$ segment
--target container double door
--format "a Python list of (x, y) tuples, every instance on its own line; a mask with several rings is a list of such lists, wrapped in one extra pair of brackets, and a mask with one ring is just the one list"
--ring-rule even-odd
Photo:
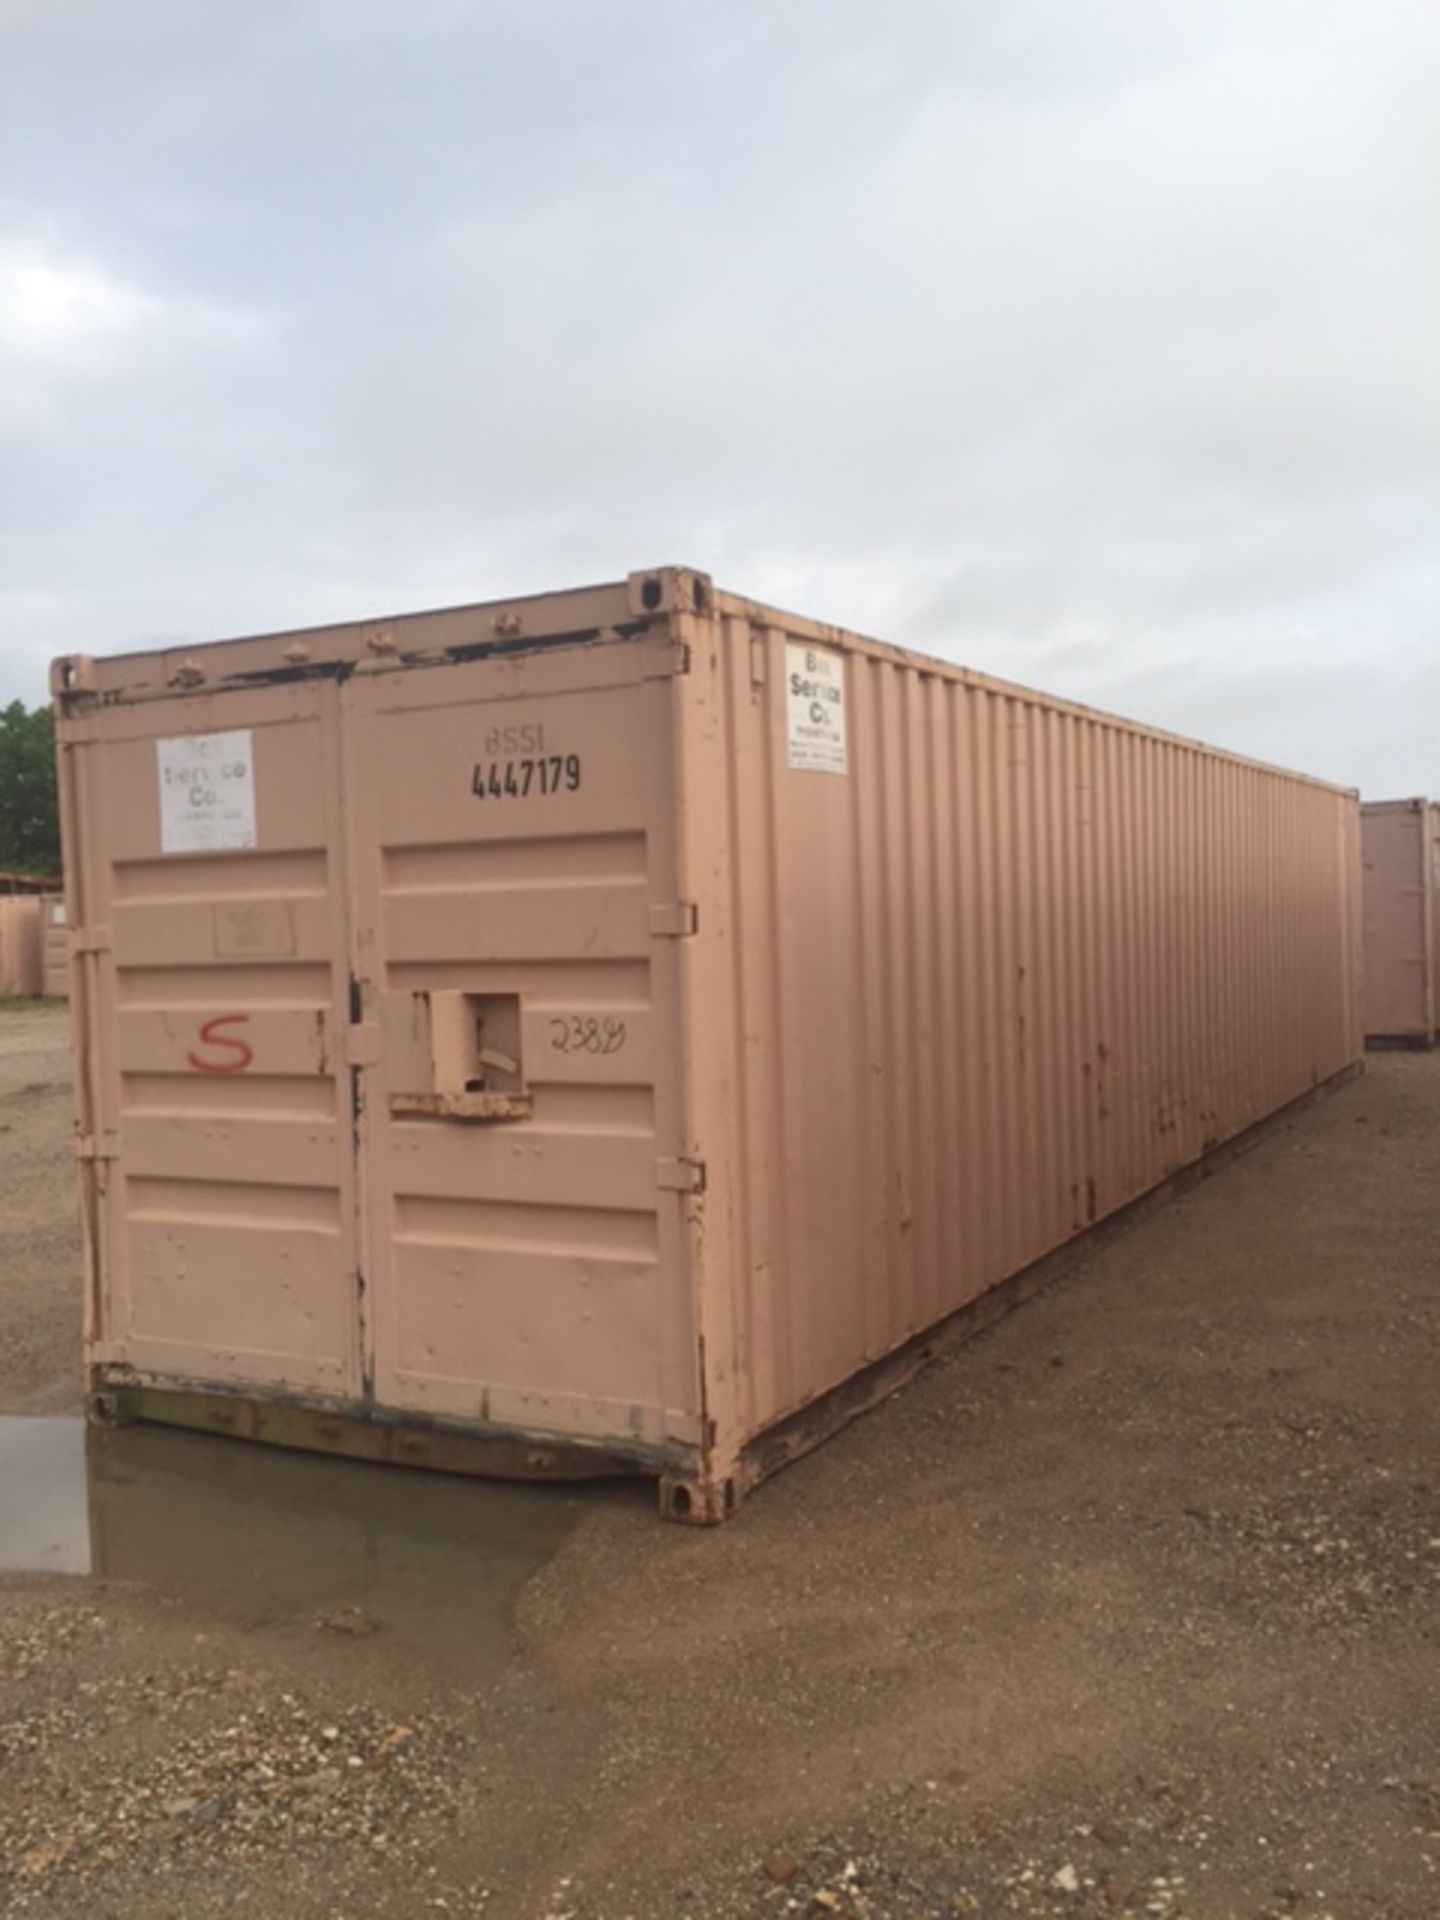
[[(330, 1398), (515, 1427), (660, 1440), (689, 1422), (697, 1396), (684, 1272), (685, 1148), (678, 1076), (679, 944), (688, 927), (677, 892), (670, 680), (662, 647), (635, 642), (277, 685), (100, 710), (71, 749), (68, 803), (81, 819), (75, 948), (88, 1035), (80, 1110), (96, 1269), (92, 1354), (149, 1376)], [(104, 792), (88, 744), (104, 742)]]

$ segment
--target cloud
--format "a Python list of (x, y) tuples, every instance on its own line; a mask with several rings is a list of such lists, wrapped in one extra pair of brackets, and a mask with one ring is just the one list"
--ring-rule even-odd
[(12, 246), (0, 247), (0, 354), (47, 363), (90, 359), (140, 332), (146, 322), (157, 317), (158, 303), (88, 267), (61, 267), (30, 257)]
[[(991, 11), (917, 0), (880, 12), (855, 0), (688, 10), (646, 0), (260, 4), (242, 11), (136, 0), (123, 19), (85, 0), (18, 15), (0, 93), (0, 230), (32, 238), (0, 249), (0, 431), (19, 437), (0, 477), (0, 677), (34, 693), (42, 650), (59, 627), (99, 648), (565, 583), (675, 556), (811, 612), (1348, 780), (1440, 788), (1428, 724), (1405, 702), (1435, 641), (1433, 529), (1440, 506), (1439, 16), (1420, 0), (1222, 0), (1201, 10), (1161, 0), (1025, 0)], [(61, 137), (36, 82), (65, 53), (75, 105)]]

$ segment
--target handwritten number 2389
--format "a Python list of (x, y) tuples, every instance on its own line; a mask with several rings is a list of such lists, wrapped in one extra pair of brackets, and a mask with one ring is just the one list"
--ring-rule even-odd
[(572, 1016), (553, 1018), (550, 1023), (550, 1044), (553, 1050), (564, 1053), (584, 1052), (594, 1055), (611, 1055), (625, 1047), (628, 1035), (625, 1021), (614, 1017)]

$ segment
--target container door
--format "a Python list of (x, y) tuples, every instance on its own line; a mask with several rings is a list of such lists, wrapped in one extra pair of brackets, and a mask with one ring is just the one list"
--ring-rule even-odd
[(63, 774), (75, 852), (70, 877), (82, 1082), (79, 1101), (91, 1238), (98, 1251), (92, 1359), (196, 1383), (341, 1396), (358, 1391), (357, 1237), (350, 1082), (343, 1051), (350, 985), (341, 842), (338, 700), (332, 683), (314, 682), (97, 709), (67, 723)]
[(696, 1432), (693, 1330), (683, 1289), (682, 1190), (698, 1175), (683, 1161), (678, 1081), (677, 944), (688, 924), (676, 895), (669, 646), (639, 639), (353, 678), (344, 691), (356, 779), (357, 969), (362, 981), (361, 1168), (368, 1225), (365, 1296), (377, 1402), (387, 1406), (575, 1436), (649, 1441)]

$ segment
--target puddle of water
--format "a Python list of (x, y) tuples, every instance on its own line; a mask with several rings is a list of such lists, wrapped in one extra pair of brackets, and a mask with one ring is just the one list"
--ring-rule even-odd
[(94, 1429), (72, 1420), (0, 1419), (0, 1568), (76, 1572), (140, 1584), (239, 1628), (371, 1637), (375, 1647), (476, 1673), (497, 1670), (508, 1659), (510, 1607), (521, 1586), (553, 1555), (579, 1515), (579, 1500), (564, 1488), (509, 1485), (299, 1454), (217, 1437), (146, 1426)]
[(74, 1418), (0, 1417), (0, 1571), (36, 1571), (61, 1574), (84, 1574), (90, 1571), (90, 1542), (87, 1512), (86, 1438), (84, 1424)]

